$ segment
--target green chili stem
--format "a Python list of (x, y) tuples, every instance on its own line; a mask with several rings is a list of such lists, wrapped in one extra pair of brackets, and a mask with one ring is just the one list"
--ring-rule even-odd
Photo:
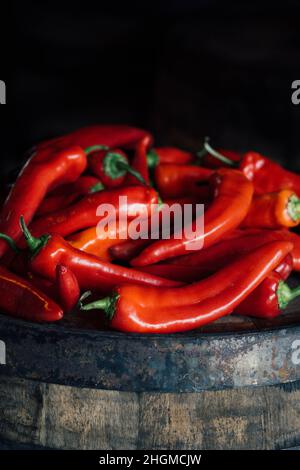
[(131, 174), (136, 178), (143, 184), (146, 184), (144, 178), (135, 170), (129, 165), (127, 158), (123, 155), (117, 152), (108, 152), (103, 160), (103, 168), (106, 175), (113, 179), (119, 178), (123, 176), (127, 173)]
[(298, 222), (300, 218), (300, 200), (296, 195), (292, 195), (289, 200), (287, 209), (289, 215), (293, 221)]
[(209, 137), (205, 137), (204, 145), (202, 150), (196, 153), (197, 157), (199, 158), (203, 158), (207, 153), (213, 156), (219, 160), (227, 164), (227, 165), (234, 166), (234, 162), (220, 153), (214, 149), (213, 149), (209, 143), (210, 139)]
[(147, 163), (149, 168), (152, 169), (156, 167), (159, 163), (159, 157), (157, 153), (154, 149), (151, 149), (147, 154)]
[(23, 216), (21, 216), (20, 219), (20, 223), (21, 229), (25, 238), (29, 249), (32, 253), (34, 255), (38, 253), (42, 247), (46, 244), (50, 237), (50, 235), (44, 235), (39, 238), (34, 237), (30, 232), (26, 224)]
[(140, 173), (135, 170), (128, 164), (124, 162), (120, 161), (118, 161), (117, 164), (118, 167), (125, 170), (132, 175), (139, 181), (143, 184), (146, 185), (146, 183), (144, 179), (140, 174)]
[(101, 145), (101, 144), (99, 145), (95, 145), (88, 147), (84, 150), (86, 154), (87, 155), (88, 155), (93, 152), (99, 150), (109, 150), (109, 147), (105, 145)]
[(99, 182), (95, 184), (95, 185), (90, 188), (89, 193), (92, 194), (94, 193), (105, 189), (104, 185), (99, 181)]
[(278, 304), (280, 309), (282, 309), (286, 308), (291, 301), (300, 296), (300, 286), (299, 286), (295, 288), (290, 288), (285, 282), (281, 281), (280, 280), (279, 285), (277, 290)]
[(110, 320), (112, 319), (115, 312), (116, 304), (116, 303), (119, 298), (119, 294), (115, 294), (110, 297), (106, 297), (102, 299), (97, 300), (88, 304), (84, 305), (81, 302), (82, 299), (83, 301), (83, 295), (80, 300), (80, 308), (80, 309), (86, 311), (97, 309), (99, 309), (104, 310), (106, 318)]

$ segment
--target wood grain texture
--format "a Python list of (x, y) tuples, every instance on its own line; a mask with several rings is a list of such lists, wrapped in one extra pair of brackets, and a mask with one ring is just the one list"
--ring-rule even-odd
[(300, 446), (300, 382), (270, 387), (256, 387), (194, 393), (136, 393), (76, 388), (0, 376), (0, 438), (20, 443), (60, 449), (175, 449), (279, 449)]

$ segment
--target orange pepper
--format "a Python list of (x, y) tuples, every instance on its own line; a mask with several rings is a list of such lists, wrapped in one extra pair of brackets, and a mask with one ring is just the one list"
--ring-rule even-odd
[(276, 192), (263, 194), (254, 197), (249, 211), (243, 223), (243, 227), (252, 227), (273, 229), (285, 227), (288, 228), (297, 226), (300, 222), (300, 200), (294, 191), (287, 189)]

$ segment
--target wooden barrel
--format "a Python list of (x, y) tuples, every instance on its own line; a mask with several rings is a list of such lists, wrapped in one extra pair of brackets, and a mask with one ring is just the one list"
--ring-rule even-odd
[(25, 445), (65, 449), (278, 449), (300, 446), (300, 306), (295, 304), (281, 317), (271, 322), (237, 317), (228, 317), (199, 330), (188, 333), (168, 335), (146, 335), (124, 334), (102, 329), (99, 313), (71, 315), (58, 324), (48, 325), (32, 324), (0, 315), (0, 439)]

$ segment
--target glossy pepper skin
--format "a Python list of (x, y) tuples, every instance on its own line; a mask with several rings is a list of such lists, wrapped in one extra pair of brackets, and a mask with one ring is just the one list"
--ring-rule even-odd
[(242, 227), (249, 228), (262, 228), (271, 229), (290, 228), (299, 225), (300, 221), (300, 200), (294, 191), (288, 190), (282, 190), (274, 193), (266, 193), (262, 195), (258, 195), (254, 197), (249, 211), (242, 224)]
[(102, 292), (108, 292), (117, 285), (125, 283), (135, 283), (145, 285), (162, 286), (177, 285), (181, 284), (174, 281), (170, 281), (132, 269), (112, 264), (102, 260), (96, 256), (84, 252), (76, 249), (61, 237), (55, 234), (49, 235), (45, 235), (39, 238), (32, 237), (25, 224), (23, 219), (21, 218), (22, 229), (28, 246), (32, 254), (29, 264), (31, 271), (47, 279), (55, 281), (56, 277), (56, 268), (58, 264), (65, 266), (75, 275), (81, 289), (91, 289)]
[[(125, 261), (127, 262), (130, 261), (139, 254), (140, 254), (142, 250), (153, 243), (149, 234), (149, 238), (145, 239), (141, 238), (135, 240), (131, 239), (120, 241), (117, 244), (113, 243), (109, 250), (110, 257), (114, 260)], [(178, 199), (172, 199), (164, 200), (163, 203), (170, 207), (175, 204), (179, 204), (183, 208), (185, 204), (195, 205), (199, 202), (198, 198), (190, 197), (185, 197)]]
[(131, 163), (131, 167), (135, 173), (129, 172), (126, 180), (126, 184), (129, 185), (133, 184), (137, 184), (136, 178), (136, 174), (140, 175), (140, 184), (145, 184), (150, 185), (150, 178), (147, 157), (147, 152), (151, 144), (152, 140), (149, 136), (146, 136), (140, 140), (137, 144), (135, 150), (134, 156)]
[(184, 232), (180, 239), (172, 238), (155, 242), (144, 250), (142, 253), (131, 262), (133, 266), (141, 266), (156, 263), (163, 260), (185, 254), (191, 249), (195, 243), (201, 248), (201, 242), (203, 242), (202, 248), (206, 248), (219, 240), (229, 232), (239, 226), (249, 210), (253, 194), (253, 186), (249, 180), (240, 172), (236, 170), (220, 169), (213, 175), (212, 184), (215, 196), (214, 200), (207, 210), (204, 215), (204, 228), (203, 233), (195, 233), (195, 223), (193, 223), (193, 229), (194, 237), (186, 237)]
[(107, 316), (110, 320), (110, 326), (115, 329), (126, 332), (145, 333), (171, 333), (187, 331), (200, 327), (232, 312), (276, 267), (292, 249), (292, 244), (285, 242), (272, 242), (252, 252), (223, 269), (214, 275), (201, 281), (183, 287), (163, 289), (130, 285), (118, 287), (115, 291), (114, 296), (82, 306), (82, 310), (91, 310), (97, 308), (101, 308), (105, 310)]
[(51, 193), (43, 200), (36, 212), (36, 217), (48, 214), (62, 209), (69, 206), (73, 203), (80, 197), (85, 195), (94, 193), (104, 189), (104, 187), (98, 178), (91, 176), (80, 176), (76, 182), (64, 185)]
[[(111, 204), (115, 209), (117, 217), (119, 209), (127, 211), (129, 219), (141, 215), (149, 216), (152, 209), (151, 205), (158, 203), (157, 193), (154, 189), (144, 186), (131, 186), (97, 192), (86, 196), (76, 203), (62, 210), (39, 219), (32, 223), (30, 229), (34, 236), (40, 236), (45, 233), (54, 232), (63, 236), (69, 235), (83, 229), (97, 225), (101, 218), (97, 213), (98, 207), (103, 204)], [(119, 197), (123, 197), (123, 202), (119, 208)]]
[[(207, 182), (212, 175), (212, 170), (202, 167), (194, 165), (161, 164), (155, 168), (154, 177), (155, 183), (159, 193), (163, 199), (170, 198), (179, 198), (193, 194), (197, 191), (197, 182)], [(207, 191), (207, 198), (210, 193)], [(210, 188), (207, 185), (207, 190)]]
[(300, 296), (300, 288), (292, 289), (284, 282), (280, 274), (276, 272), (272, 272), (245, 300), (234, 310), (235, 314), (258, 318), (271, 319), (279, 316), (292, 300), (299, 296)]
[(56, 266), (56, 284), (60, 301), (60, 305), (61, 304), (65, 313), (70, 313), (74, 309), (78, 302), (80, 297), (80, 288), (76, 277), (72, 271), (67, 267), (60, 264)]
[(191, 163), (195, 161), (195, 157), (193, 153), (186, 151), (180, 149), (176, 147), (157, 147), (148, 151), (147, 156), (148, 167), (151, 169), (155, 168), (161, 164), (187, 164)]
[(289, 241), (294, 245), (291, 253), (293, 260), (293, 270), (300, 271), (300, 236), (294, 233), (284, 230), (277, 231), (269, 230), (257, 230), (237, 230), (230, 234), (228, 239), (223, 240), (212, 246), (197, 252), (175, 258), (169, 261), (170, 264), (188, 266), (194, 266), (202, 270), (203, 275), (207, 275), (233, 261), (238, 257), (246, 254), (250, 251), (260, 247), (265, 244), (274, 241)]
[(113, 257), (110, 250), (116, 245), (122, 244), (128, 237), (128, 226), (118, 226), (121, 224), (116, 224), (116, 227), (113, 226), (108, 232), (101, 231), (101, 233), (97, 232), (97, 227), (91, 227), (87, 229), (69, 236), (67, 240), (72, 246), (87, 253), (89, 253), (97, 256), (103, 260), (112, 261)]
[(63, 316), (63, 311), (55, 302), (48, 297), (40, 290), (34, 286), (28, 281), (10, 272), (0, 265), (0, 310), (11, 316), (31, 321), (46, 322), (59, 321)]
[(288, 189), (295, 192), (300, 198), (300, 175), (287, 170), (277, 163), (272, 161), (260, 154), (255, 152), (248, 152), (243, 155), (242, 159), (239, 165), (240, 169), (254, 185), (256, 194), (260, 194), (276, 192), (281, 190)]
[[(4, 233), (16, 240), (21, 236), (21, 231), (19, 225), (19, 219), (22, 214), (28, 224), (31, 221), (42, 200), (48, 191), (58, 185), (75, 181), (85, 169), (87, 164), (85, 152), (79, 147), (73, 146), (60, 151), (56, 151), (51, 148), (36, 152), (29, 160), (20, 173), (16, 182), (12, 188), (0, 213), (0, 232)], [(7, 244), (2, 240), (0, 240), (0, 258), (7, 250)]]
[[(227, 264), (234, 261), (238, 256), (236, 258), (232, 257), (232, 259), (228, 258), (226, 263), (223, 257), (222, 263), (218, 262), (216, 264), (212, 261), (211, 265), (205, 266), (200, 264), (192, 265), (177, 264), (176, 267), (170, 263), (169, 264), (163, 263), (141, 267), (139, 269), (143, 271), (169, 279), (187, 283), (194, 282), (204, 278), (208, 275), (212, 274)], [(287, 279), (293, 269), (293, 259), (290, 253), (274, 271), (279, 274), (282, 279)], [(249, 251), (253, 251), (253, 247), (249, 246)]]
[(149, 132), (142, 129), (126, 125), (113, 124), (107, 125), (98, 124), (98, 125), (83, 127), (63, 136), (54, 138), (50, 140), (39, 143), (36, 147), (38, 149), (46, 148), (50, 146), (54, 146), (58, 149), (62, 149), (70, 145), (77, 145), (85, 149), (91, 146), (98, 145), (104, 145), (110, 148), (117, 148), (121, 147), (127, 149), (135, 149), (136, 144), (144, 137), (148, 136), (152, 142), (152, 136)]

